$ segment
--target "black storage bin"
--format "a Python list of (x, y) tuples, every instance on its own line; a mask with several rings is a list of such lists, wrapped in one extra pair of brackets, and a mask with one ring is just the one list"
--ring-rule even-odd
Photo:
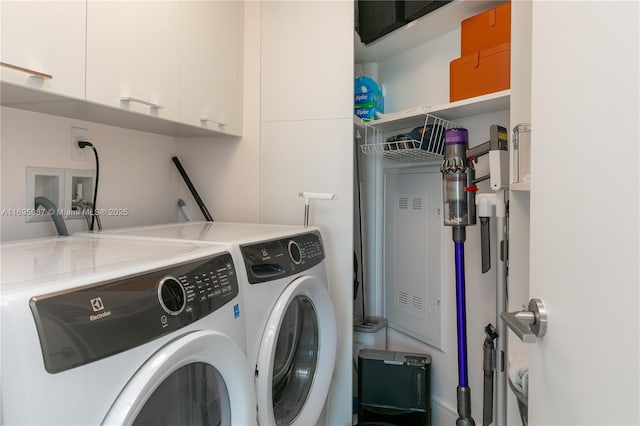
[(414, 20), (439, 8), (451, 2), (451, 0), (404, 0), (404, 17), (406, 21), (410, 21)]
[(372, 349), (362, 349), (358, 356), (358, 425), (386, 423), (387, 424), (407, 426), (431, 426), (431, 410), (430, 406), (431, 394), (431, 358), (428, 354), (416, 353), (396, 352)]
[(362, 43), (368, 44), (380, 38), (414, 20), (439, 8), (451, 2), (451, 0), (358, 0), (357, 4), (358, 10), (358, 30)]
[(358, 0), (358, 21), (359, 27), (358, 32), (363, 43), (366, 44), (370, 43), (400, 27), (408, 23), (404, 18), (404, 5), (402, 1), (384, 0)]

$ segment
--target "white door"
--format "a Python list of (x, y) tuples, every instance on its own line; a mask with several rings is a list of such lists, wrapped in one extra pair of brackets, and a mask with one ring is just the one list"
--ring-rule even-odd
[(175, 424), (256, 425), (255, 401), (252, 377), (246, 357), (239, 346), (228, 336), (212, 331), (196, 331), (188, 334), (173, 341), (154, 354), (136, 373), (126, 385), (110, 409), (103, 423), (105, 425), (154, 424)]
[(267, 322), (260, 345), (257, 362), (256, 395), (258, 406), (258, 423), (266, 425), (314, 425), (319, 421), (331, 383), (335, 363), (337, 336), (335, 313), (326, 285), (316, 277), (304, 276), (293, 281), (282, 293), (276, 302)]
[(548, 335), (529, 348), (529, 425), (590, 425), (639, 424), (639, 273), (639, 116), (639, 12), (639, 2), (534, 2), (532, 12), (532, 148), (530, 272), (530, 296), (543, 298), (548, 310)]

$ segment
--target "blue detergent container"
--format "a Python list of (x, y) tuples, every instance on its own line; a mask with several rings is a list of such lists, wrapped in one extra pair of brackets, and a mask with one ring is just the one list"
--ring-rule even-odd
[(372, 79), (368, 77), (359, 77), (355, 79), (354, 92), (354, 114), (365, 122), (368, 121), (375, 120), (377, 112), (384, 113), (384, 102), (381, 90), (378, 84)]

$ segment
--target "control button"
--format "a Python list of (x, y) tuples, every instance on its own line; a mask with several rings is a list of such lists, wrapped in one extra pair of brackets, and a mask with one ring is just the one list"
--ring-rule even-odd
[(289, 255), (292, 261), (297, 265), (301, 263), (302, 259), (302, 254), (301, 250), (299, 246), (295, 241), (291, 240), (290, 240), (288, 244), (288, 249)]
[(169, 314), (174, 316), (179, 314), (185, 309), (187, 296), (183, 285), (178, 280), (169, 276), (161, 280), (158, 285), (158, 295), (159, 301), (163, 309)]

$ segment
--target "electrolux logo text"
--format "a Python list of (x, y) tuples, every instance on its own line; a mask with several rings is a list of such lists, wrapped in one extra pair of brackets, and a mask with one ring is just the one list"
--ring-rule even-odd
[(107, 317), (111, 315), (111, 311), (105, 311), (104, 304), (101, 298), (99, 297), (90, 300), (91, 306), (94, 312), (101, 312), (95, 315), (92, 315), (89, 317), (90, 321), (95, 321)]

